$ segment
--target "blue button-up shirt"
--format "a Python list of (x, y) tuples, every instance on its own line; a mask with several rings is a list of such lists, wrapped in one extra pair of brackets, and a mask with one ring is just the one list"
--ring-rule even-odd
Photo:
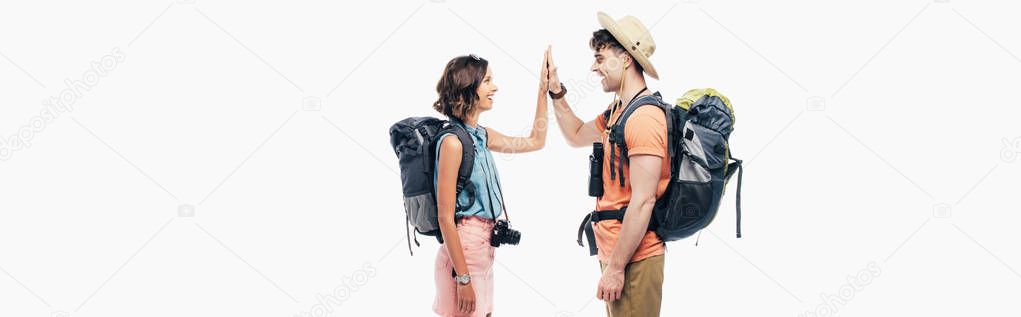
[[(499, 176), (495, 166), (493, 156), (487, 145), (488, 136), (485, 128), (480, 126), (474, 127), (469, 126), (452, 119), (451, 122), (464, 128), (474, 141), (474, 150), (475, 154), (474, 165), (467, 186), (473, 186), (476, 196), (473, 204), (463, 211), (455, 212), (455, 216), (461, 217), (476, 216), (491, 219), (501, 216), (503, 209), (503, 204), (497, 183)], [(457, 206), (467, 206), (470, 200), (468, 190), (464, 189), (457, 196)], [(449, 132), (439, 137), (436, 147), (436, 153), (439, 153), (440, 147), (444, 138), (449, 137), (457, 137)], [(437, 182), (438, 172), (434, 177), (434, 188), (438, 188)], [(439, 154), (434, 165), (439, 167)]]

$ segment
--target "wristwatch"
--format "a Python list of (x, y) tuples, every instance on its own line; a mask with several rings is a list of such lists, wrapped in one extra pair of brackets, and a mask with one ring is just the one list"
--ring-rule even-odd
[(562, 83), (560, 83), (561, 92), (555, 94), (551, 91), (548, 92), (549, 96), (554, 99), (560, 99), (564, 97), (566, 95), (567, 91), (566, 86)]
[(458, 275), (454, 277), (455, 280), (458, 285), (467, 285), (471, 282), (471, 278), (469, 274), (465, 274), (463, 275)]

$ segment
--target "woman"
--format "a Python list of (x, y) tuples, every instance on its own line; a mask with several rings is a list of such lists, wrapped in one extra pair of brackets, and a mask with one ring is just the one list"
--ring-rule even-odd
[[(491, 151), (506, 153), (519, 153), (540, 150), (544, 145), (546, 136), (547, 98), (547, 75), (545, 58), (541, 73), (535, 114), (531, 134), (527, 137), (510, 137), (478, 124), (481, 113), (492, 109), (494, 96), (498, 89), (493, 80), (493, 73), (486, 60), (473, 55), (457, 57), (449, 61), (437, 86), (439, 98), (433, 105), (434, 109), (447, 116), (451, 122), (464, 128), (475, 142), (475, 160), (468, 186), (474, 186), (475, 200), (468, 199), (469, 190), (456, 191), (456, 177), (461, 161), (462, 145), (458, 138), (450, 134), (441, 135), (437, 147), (437, 170), (435, 179), (439, 224), (444, 243), (439, 249), (435, 264), (436, 295), (433, 310), (441, 316), (490, 316), (493, 309), (493, 271), (495, 248), (490, 245), (490, 236), (496, 219), (503, 213), (503, 202)], [(455, 212), (457, 206), (467, 206), (464, 210)]]

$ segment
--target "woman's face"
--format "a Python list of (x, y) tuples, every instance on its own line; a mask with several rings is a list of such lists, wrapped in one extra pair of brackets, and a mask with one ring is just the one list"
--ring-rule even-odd
[(493, 98), (498, 89), (498, 88), (493, 81), (492, 68), (488, 67), (482, 81), (477, 90), (477, 95), (479, 96), (479, 100), (477, 107), (480, 112), (492, 109), (493, 105)]

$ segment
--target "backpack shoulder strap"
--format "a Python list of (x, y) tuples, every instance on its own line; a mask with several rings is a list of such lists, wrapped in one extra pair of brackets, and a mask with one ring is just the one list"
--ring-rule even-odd
[[(625, 135), (626, 124), (631, 115), (639, 108), (643, 106), (656, 106), (664, 111), (668, 140), (668, 156), (673, 157), (675, 152), (675, 148), (669, 140), (674, 130), (671, 106), (662, 101), (660, 93), (657, 92), (651, 95), (642, 96), (630, 102), (610, 131), (609, 140), (611, 144), (611, 179), (619, 177), (620, 186), (624, 186), (623, 165), (627, 160), (628, 156)], [(613, 174), (614, 168), (614, 155), (616, 152), (613, 147), (621, 147), (620, 161), (617, 168), (617, 175)]]
[[(465, 206), (460, 206), (456, 207), (457, 211), (461, 211), (465, 210), (475, 203), (475, 194), (474, 187), (468, 185), (474, 165), (475, 154), (474, 147), (474, 141), (464, 128), (452, 123), (446, 127), (437, 135), (442, 136), (448, 133), (452, 134), (458, 138), (462, 146), (462, 154), (457, 176), (456, 185), (456, 193), (458, 194), (463, 190), (468, 190), (469, 196), (469, 203)], [(437, 152), (437, 157), (440, 155)]]
[(639, 108), (646, 105), (657, 106), (662, 109), (667, 117), (667, 125), (669, 129), (671, 124), (670, 116), (671, 114), (669, 105), (662, 101), (660, 93), (657, 92), (653, 94), (640, 97), (631, 102), (624, 110), (615, 128), (620, 128), (622, 133), (627, 121), (632, 114)]
[(612, 107), (608, 107), (603, 113), (603, 118), (605, 127), (610, 125), (610, 118), (612, 114)]
[[(628, 122), (635, 110), (645, 105), (652, 105), (660, 107), (663, 111), (664, 116), (666, 116), (668, 145), (668, 153), (672, 158), (675, 152), (674, 143), (669, 140), (674, 132), (674, 127), (673, 112), (671, 109), (671, 105), (665, 102), (658, 91), (650, 95), (641, 96), (634, 100), (625, 107), (620, 119), (611, 131), (611, 139), (620, 145), (623, 150), (627, 151), (627, 142), (624, 137), (624, 132)], [(624, 153), (623, 157), (627, 157), (627, 153)]]
[(462, 145), (462, 160), (458, 171), (457, 186), (458, 191), (465, 188), (472, 173), (475, 158), (474, 141), (464, 128), (456, 125), (450, 125), (453, 127), (450, 130), (459, 140)]

